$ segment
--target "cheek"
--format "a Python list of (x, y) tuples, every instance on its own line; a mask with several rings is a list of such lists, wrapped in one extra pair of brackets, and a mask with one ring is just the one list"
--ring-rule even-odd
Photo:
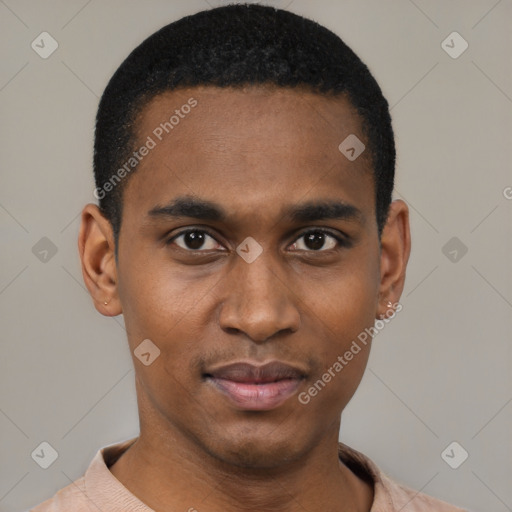
[[(210, 301), (197, 288), (185, 282), (173, 272), (154, 274), (146, 266), (141, 279), (129, 278), (123, 281), (122, 293), (123, 308), (128, 339), (138, 380), (141, 385), (141, 394), (166, 416), (177, 410), (186, 411), (195, 403), (194, 396), (195, 388), (191, 385), (190, 362), (193, 358), (199, 356), (201, 347), (197, 340), (202, 339), (201, 332), (205, 314), (204, 307)], [(146, 338), (156, 345), (158, 355), (151, 364), (146, 366), (143, 359), (137, 359), (137, 348)]]
[[(201, 354), (201, 345), (198, 340), (204, 339), (204, 322), (209, 313), (206, 309), (212, 300), (212, 292), (207, 292), (213, 285), (201, 286), (188, 282), (176, 270), (166, 269), (154, 274), (149, 266), (145, 268), (141, 279), (129, 278), (123, 281), (122, 296), (128, 339), (138, 379), (142, 385), (144, 395), (151, 399), (153, 406), (168, 415), (175, 411), (185, 411), (195, 404), (194, 395), (195, 391), (190, 372), (190, 361)], [(137, 347), (148, 338), (157, 348), (158, 355), (151, 364), (147, 365), (137, 357)]]
[[(207, 297), (215, 283), (214, 276), (191, 280), (185, 271), (176, 265), (171, 266), (163, 254), (156, 257), (148, 252), (141, 251), (139, 259), (134, 256), (120, 267), (118, 288), (126, 324), (129, 339), (131, 344), (146, 338), (152, 339), (156, 344), (166, 344), (166, 340), (180, 337), (173, 332), (180, 330), (182, 324), (187, 324), (188, 329), (193, 329), (199, 319), (197, 313), (201, 306), (201, 302)], [(129, 254), (135, 254), (139, 252), (135, 248)], [(195, 318), (195, 322), (189, 323), (191, 318)]]
[(317, 319), (320, 326), (325, 328), (325, 337), (331, 341), (326, 348), (330, 349), (343, 350), (349, 340), (354, 339), (366, 328), (373, 325), (378, 302), (379, 276), (379, 268), (378, 261), (370, 257), (368, 251), (360, 251), (361, 255), (355, 254), (339, 268), (322, 277), (312, 276), (308, 281), (303, 283), (303, 295), (306, 299), (306, 303), (313, 319)]
[(370, 328), (374, 326), (378, 288), (378, 262), (365, 261), (363, 256), (358, 266), (348, 267), (343, 271), (338, 272), (318, 286), (307, 304), (310, 310), (309, 317), (315, 326), (318, 343), (314, 354), (322, 366), (308, 384), (306, 392), (311, 400), (318, 395), (323, 395), (319, 402), (328, 402), (336, 404), (336, 408), (343, 408), (353, 395), (362, 378), (368, 360), (371, 343)]
[[(205, 331), (212, 316), (215, 300), (216, 286), (220, 276), (214, 272), (197, 277), (198, 269), (193, 272), (178, 265), (173, 265), (166, 259), (164, 251), (156, 257), (148, 252), (140, 251), (141, 257), (131, 256), (120, 269), (118, 287), (123, 309), (129, 344), (132, 351), (145, 339), (149, 339), (159, 348), (160, 354), (154, 365), (158, 370), (159, 379), (169, 379), (166, 373), (183, 381), (187, 378), (188, 362), (205, 350), (199, 341), (204, 339)], [(152, 366), (139, 368), (144, 374), (151, 374), (152, 379), (157, 378), (156, 371), (146, 372)], [(134, 249), (131, 254), (139, 252)], [(140, 366), (139, 362), (135, 360), (135, 364)]]

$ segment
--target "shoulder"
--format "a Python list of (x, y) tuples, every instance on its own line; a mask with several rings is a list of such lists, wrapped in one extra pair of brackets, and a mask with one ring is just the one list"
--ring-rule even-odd
[(388, 512), (404, 511), (411, 512), (469, 512), (458, 507), (411, 489), (394, 481), (384, 473), (366, 456), (342, 443), (339, 443), (339, 456), (343, 463), (357, 475), (372, 485), (374, 490), (374, 501), (371, 511)]
[(93, 509), (88, 506), (85, 491), (85, 478), (82, 477), (60, 490), (51, 498), (31, 509), (30, 512), (62, 512), (72, 510), (75, 512), (87, 512)]
[(380, 480), (387, 499), (392, 503), (393, 508), (389, 510), (407, 510), (411, 512), (468, 512), (463, 509), (409, 488), (396, 482), (380, 471)]
[(101, 510), (106, 510), (111, 508), (112, 503), (135, 503), (139, 506), (138, 510), (147, 510), (140, 507), (140, 502), (115, 478), (108, 468), (135, 442), (137, 438), (110, 445), (99, 450), (91, 462), (84, 475), (60, 490), (51, 498), (31, 509), (30, 512), (97, 512)]

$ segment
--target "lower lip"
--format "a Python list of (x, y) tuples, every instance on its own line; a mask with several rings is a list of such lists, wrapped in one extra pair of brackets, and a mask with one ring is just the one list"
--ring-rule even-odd
[(279, 406), (295, 393), (299, 386), (301, 381), (300, 379), (285, 379), (280, 381), (261, 384), (254, 384), (244, 383), (218, 378), (211, 377), (209, 380), (239, 408), (246, 410), (270, 410)]

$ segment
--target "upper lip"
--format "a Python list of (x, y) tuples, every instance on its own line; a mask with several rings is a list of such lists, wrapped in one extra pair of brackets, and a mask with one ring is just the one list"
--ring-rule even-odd
[(286, 379), (301, 379), (305, 377), (305, 372), (297, 367), (278, 361), (272, 361), (265, 364), (259, 365), (246, 362), (237, 362), (215, 368), (205, 372), (205, 376), (245, 383), (266, 383)]

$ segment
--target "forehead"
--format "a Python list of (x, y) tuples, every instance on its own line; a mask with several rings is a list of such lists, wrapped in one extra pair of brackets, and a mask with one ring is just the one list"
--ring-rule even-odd
[[(305, 154), (313, 149), (331, 149), (342, 134), (358, 134), (362, 137), (361, 118), (344, 95), (333, 96), (314, 93), (303, 89), (280, 88), (276, 86), (248, 86), (241, 88), (220, 88), (211, 86), (168, 91), (155, 96), (143, 108), (137, 120), (135, 130), (140, 135), (155, 132), (161, 124), (171, 121), (172, 126), (161, 134), (164, 138), (171, 139), (178, 145), (191, 135), (196, 135), (189, 141), (203, 143), (229, 138), (240, 144), (245, 135), (247, 146), (257, 147), (263, 145), (268, 152), (276, 144), (294, 141), (301, 142)], [(197, 138), (199, 128), (202, 137), (208, 137), (201, 141)], [(193, 124), (192, 130), (186, 129)], [(193, 102), (195, 107), (188, 107)], [(269, 145), (269, 139), (274, 143)]]
[(373, 209), (373, 182), (370, 156), (365, 152), (352, 162), (337, 148), (348, 136), (355, 136), (366, 144), (360, 118), (346, 98), (327, 96), (301, 90), (259, 86), (241, 88), (196, 87), (163, 93), (153, 98), (143, 109), (136, 122), (137, 148), (151, 139), (154, 145), (148, 155), (142, 159), (126, 190), (135, 201), (140, 200), (146, 204), (168, 202), (171, 195), (190, 194), (213, 200), (246, 206), (251, 202), (269, 201), (285, 197), (298, 199), (308, 194), (339, 195), (360, 195), (359, 199)]

